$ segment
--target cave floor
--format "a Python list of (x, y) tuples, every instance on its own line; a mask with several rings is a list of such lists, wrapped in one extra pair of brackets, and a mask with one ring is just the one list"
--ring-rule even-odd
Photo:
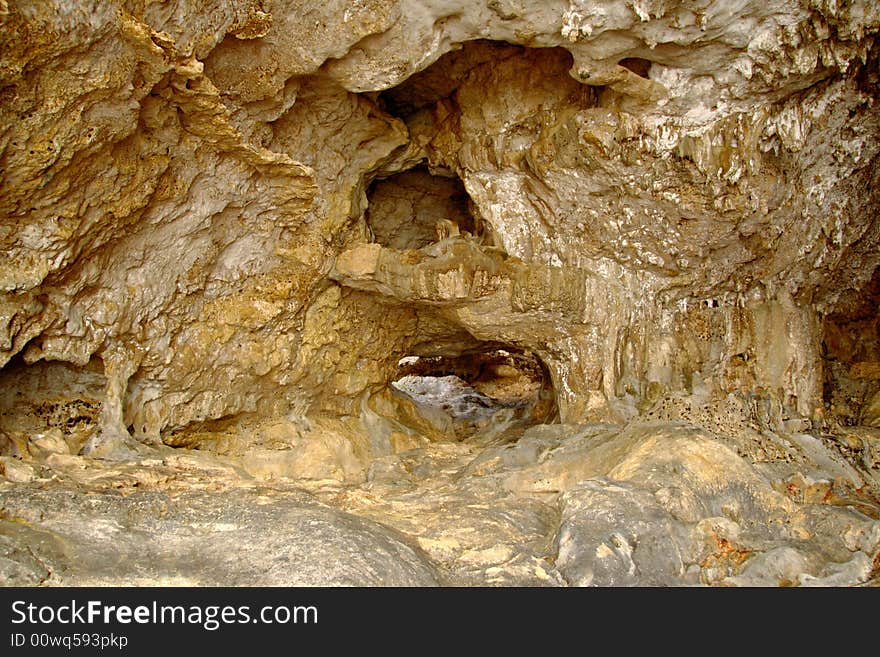
[[(654, 422), (628, 425), (508, 425), (490, 428), (465, 441), (431, 443), (374, 459), (363, 481), (346, 483), (336, 478), (291, 479), (253, 476), (237, 457), (163, 446), (134, 461), (114, 462), (49, 451), (36, 458), (1, 457), (5, 478), (0, 485), (0, 581), (7, 585), (339, 585), (343, 586), (790, 585), (877, 585), (880, 543), (877, 463), (849, 460), (814, 436), (775, 437), (785, 455), (763, 461), (739, 454), (732, 441), (686, 423)], [(880, 444), (880, 431), (858, 427), (847, 431), (875, 450)]]

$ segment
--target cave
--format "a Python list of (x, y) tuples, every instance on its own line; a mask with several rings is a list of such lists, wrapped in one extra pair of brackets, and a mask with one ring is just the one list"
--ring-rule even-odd
[(791, 586), (866, 586), (880, 583), (880, 103), (880, 25), (866, 0), (840, 3), (744, 1), (733, 16), (718, 3), (573, 3), (567, 8), (502, 1), (446, 3), (220, 2), (209, 12), (190, 0), (71, 11), (63, 0), (0, 2), (0, 175), (0, 583), (29, 586)]
[(824, 317), (822, 351), (824, 371), (823, 393), (826, 405), (846, 426), (857, 426), (861, 424), (878, 425), (877, 410), (880, 406), (880, 268), (877, 268), (865, 288), (846, 296), (834, 311)]
[[(453, 434), (457, 440), (468, 439), (490, 427), (505, 424), (504, 440), (511, 443), (530, 425), (554, 420), (555, 398), (549, 376), (540, 360), (532, 354), (502, 349), (488, 349), (484, 351), (466, 353), (455, 357), (443, 356), (406, 356), (400, 360), (391, 385), (418, 403), (435, 411), (439, 410), (450, 417)], [(493, 430), (493, 439), (500, 433)]]
[(373, 182), (367, 193), (368, 205), (365, 218), (374, 242), (390, 248), (400, 250), (421, 248), (439, 240), (460, 235), (476, 237), (481, 236), (469, 206), (469, 198), (460, 179), (451, 175), (434, 175), (423, 165)]

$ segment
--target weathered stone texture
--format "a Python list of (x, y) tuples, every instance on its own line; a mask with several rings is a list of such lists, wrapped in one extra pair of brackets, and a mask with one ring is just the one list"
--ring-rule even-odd
[[(880, 116), (878, 109), (880, 6), (874, 1), (770, 0), (682, 2), (675, 0), (431, 0), (171, 0), (1, 0), (0, 9), (0, 402), (4, 456), (28, 454), (27, 413), (61, 432), (70, 452), (109, 458), (143, 458), (150, 446), (201, 447), (246, 460), (250, 472), (363, 482), (375, 459), (418, 448), (440, 425), (389, 394), (402, 356), (458, 357), (498, 348), (536, 356), (554, 397), (542, 417), (573, 424), (684, 420), (726, 436), (745, 458), (774, 461), (786, 448), (766, 436), (834, 435), (841, 453), (871, 470), (879, 414)], [(565, 493), (564, 522), (580, 528), (579, 503), (603, 507), (618, 491), (637, 507), (653, 538), (670, 512), (644, 492), (644, 482), (607, 483), (605, 471), (593, 483)], [(615, 539), (605, 563), (583, 561), (582, 548), (549, 579), (627, 584), (654, 561)], [(781, 573), (800, 561), (784, 550), (770, 560)], [(22, 561), (16, 578), (40, 579), (40, 567)], [(691, 531), (674, 549), (696, 559)], [(273, 465), (271, 451), (280, 445), (292, 454)], [(832, 577), (807, 556), (813, 578)], [(10, 464), (8, 479), (29, 479)], [(494, 440), (515, 426), (499, 422)]]

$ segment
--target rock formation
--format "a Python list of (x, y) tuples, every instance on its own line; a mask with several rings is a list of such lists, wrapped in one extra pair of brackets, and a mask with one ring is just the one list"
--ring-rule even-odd
[[(694, 584), (861, 584), (877, 580), (880, 563), (880, 107), (880, 6), (870, 0), (699, 0), (478, 0), (170, 0), (0, 0), (0, 466), (0, 579), (28, 583), (223, 583), (661, 585)], [(277, 553), (310, 555), (325, 545), (310, 573), (266, 569), (265, 579), (249, 580), (245, 571)], [(263, 535), (264, 549), (242, 548), (241, 568), (231, 570), (214, 558), (239, 535)], [(293, 528), (313, 522), (325, 528), (306, 539), (274, 530), (271, 517)], [(138, 545), (151, 522), (170, 540)], [(106, 517), (103, 531), (85, 529), (95, 513)]]

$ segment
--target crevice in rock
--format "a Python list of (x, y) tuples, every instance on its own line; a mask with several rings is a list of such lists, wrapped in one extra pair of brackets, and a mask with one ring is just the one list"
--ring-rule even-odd
[(162, 432), (162, 441), (164, 445), (176, 448), (203, 449), (222, 454), (230, 451), (230, 446), (235, 444), (243, 432), (241, 427), (248, 422), (256, 423), (252, 413), (243, 412), (216, 419), (209, 419), (193, 421), (184, 426), (171, 429)]
[(631, 71), (640, 77), (647, 79), (649, 78), (649, 73), (652, 63), (648, 60), (640, 58), (631, 57), (622, 59), (618, 64)]

